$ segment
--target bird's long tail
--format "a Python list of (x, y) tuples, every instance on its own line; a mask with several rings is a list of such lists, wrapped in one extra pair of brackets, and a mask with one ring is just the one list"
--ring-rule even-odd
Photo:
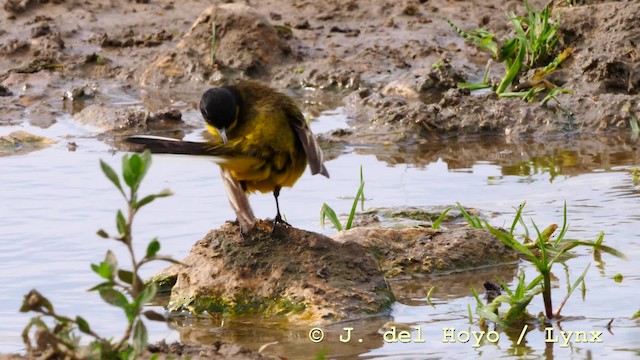
[(133, 144), (143, 145), (145, 149), (149, 149), (153, 153), (175, 154), (192, 155), (211, 155), (209, 147), (209, 144), (202, 142), (183, 141), (171, 138), (146, 135), (136, 135), (125, 138), (125, 141)]
[[(208, 155), (212, 156), (229, 155), (234, 151), (229, 151), (223, 147), (216, 147), (204, 142), (193, 142), (161, 137), (144, 135), (138, 135), (126, 138), (125, 141), (130, 143), (142, 145), (153, 153), (177, 154), (190, 155)], [(240, 226), (243, 233), (246, 233), (253, 228), (256, 220), (248, 200), (247, 195), (239, 181), (233, 177), (229, 171), (221, 168), (221, 175), (227, 194), (229, 202), (236, 215)]]
[(250, 205), (246, 194), (239, 181), (234, 178), (229, 171), (220, 167), (221, 174), (226, 190), (229, 202), (231, 206), (236, 214), (242, 233), (246, 233), (253, 228), (256, 220)]

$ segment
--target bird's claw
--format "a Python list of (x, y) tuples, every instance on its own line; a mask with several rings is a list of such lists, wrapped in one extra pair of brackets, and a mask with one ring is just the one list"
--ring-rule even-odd
[(283, 219), (282, 218), (280, 215), (281, 214), (277, 214), (273, 221), (272, 234), (274, 233), (277, 224), (280, 224), (287, 227), (291, 227), (291, 224), (290, 224)]

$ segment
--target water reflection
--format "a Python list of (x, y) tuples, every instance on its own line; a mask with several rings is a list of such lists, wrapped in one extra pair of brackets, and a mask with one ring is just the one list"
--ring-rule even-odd
[(500, 166), (502, 175), (527, 177), (534, 175), (546, 174), (549, 180), (553, 181), (558, 175), (573, 176), (598, 171), (615, 171), (616, 167), (634, 166), (640, 163), (640, 143), (632, 140), (629, 131), (603, 136), (577, 136), (565, 139), (546, 139), (542, 141), (533, 141), (511, 142), (507, 138), (496, 136), (481, 138), (474, 141), (452, 140), (432, 140), (429, 144), (406, 148), (390, 148), (383, 152), (378, 148), (364, 147), (354, 150), (359, 154), (373, 154), (379, 160), (392, 165), (408, 164), (421, 168), (440, 160), (446, 163), (448, 171), (468, 169), (479, 162), (486, 162)]

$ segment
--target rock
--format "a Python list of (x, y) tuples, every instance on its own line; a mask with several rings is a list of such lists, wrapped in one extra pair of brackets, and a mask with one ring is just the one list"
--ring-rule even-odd
[(97, 33), (91, 36), (89, 42), (94, 43), (104, 48), (107, 47), (115, 47), (124, 48), (136, 46), (145, 47), (152, 47), (157, 46), (166, 41), (169, 41), (173, 39), (173, 35), (165, 30), (162, 29), (154, 33), (147, 33), (137, 34), (131, 29), (129, 29), (120, 34)]
[(176, 311), (186, 310), (192, 313), (228, 313), (232, 315), (260, 314), (267, 317), (282, 317), (294, 322), (313, 324), (333, 322), (357, 318), (386, 312), (394, 300), (376, 259), (361, 246), (353, 242), (337, 242), (323, 235), (290, 227), (278, 226), (272, 234), (271, 222), (259, 221), (255, 229), (241, 237), (238, 226), (228, 223), (218, 230), (214, 230), (194, 245), (190, 253), (182, 262), (189, 266), (172, 266), (173, 271), (177, 271), (177, 280), (170, 296), (169, 310)]
[(43, 149), (55, 143), (53, 140), (43, 137), (31, 134), (24, 131), (16, 131), (4, 136), (0, 136), (0, 157), (5, 156), (16, 155), (23, 154)]
[(73, 120), (89, 125), (98, 127), (101, 130), (107, 132), (114, 132), (120, 134), (131, 134), (141, 132), (150, 132), (155, 130), (174, 131), (181, 129), (183, 124), (179, 110), (164, 110), (154, 114), (140, 107), (128, 106), (130, 107), (116, 108), (100, 104), (94, 104), (86, 107), (81, 111), (73, 116)]
[[(174, 50), (159, 56), (143, 73), (141, 82), (142, 86), (159, 86), (168, 82), (180, 82), (192, 80), (211, 82), (221, 82), (226, 76), (235, 77), (243, 76), (256, 77), (268, 74), (272, 64), (281, 64), (287, 61), (291, 53), (288, 43), (270, 23), (266, 18), (249, 6), (237, 4), (224, 4), (207, 8), (198, 18)], [(215, 40), (212, 38), (215, 32)]]
[[(441, 222), (446, 224), (448, 228), (456, 227), (460, 227), (467, 224), (461, 212), (454, 204), (450, 206), (443, 206), (421, 207), (411, 206), (389, 207), (372, 207), (361, 213), (355, 215), (354, 222), (356, 224), (362, 223), (367, 224), (367, 222), (361, 220), (361, 217), (373, 217), (377, 218), (380, 225), (385, 228), (431, 227), (434, 221), (439, 218), (444, 211), (447, 211)], [(492, 214), (485, 212), (481, 212), (477, 209), (465, 208), (471, 215), (486, 218)]]
[[(160, 359), (173, 359), (175, 355), (194, 360), (201, 359), (223, 360), (228, 359), (248, 360), (271, 359), (281, 359), (259, 353), (237, 344), (228, 344), (217, 342), (212, 345), (186, 344), (178, 343), (167, 344), (163, 341), (160, 342), (149, 346), (149, 352), (155, 355), (161, 355)], [(141, 359), (147, 359), (147, 354), (143, 354)]]
[(0, 85), (0, 97), (3, 97), (12, 96), (13, 94), (8, 88), (3, 85)]
[(518, 261), (518, 256), (516, 252), (509, 248), (484, 229), (474, 229), (467, 227), (445, 231), (428, 228), (414, 228), (396, 229), (377, 227), (361, 227), (338, 233), (333, 239), (342, 242), (355, 242), (365, 247), (380, 260), (380, 264), (388, 279), (399, 275), (426, 274), (463, 271), (475, 268)]

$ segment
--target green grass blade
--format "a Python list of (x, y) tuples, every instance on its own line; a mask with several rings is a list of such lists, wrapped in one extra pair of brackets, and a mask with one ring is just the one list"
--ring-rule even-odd
[(512, 223), (509, 234), (512, 235), (513, 235), (513, 233), (517, 224), (521, 218), (521, 215), (525, 205), (526, 205), (526, 201), (519, 206), (519, 207), (516, 213), (516, 215)]
[(427, 299), (427, 303), (434, 308), (435, 308), (435, 305), (431, 302), (431, 298), (433, 293), (435, 289), (435, 286), (432, 286), (429, 290), (426, 297)]
[(326, 219), (330, 219), (329, 220), (338, 231), (342, 231), (342, 227), (338, 218), (335, 212), (328, 204), (325, 203), (324, 202), (320, 212), (321, 222), (321, 226), (324, 227)]
[(512, 12), (511, 12), (509, 17), (516, 33), (516, 34), (520, 41), (525, 40), (526, 40), (527, 36), (525, 31), (522, 26), (522, 18), (521, 18), (517, 16)]
[(554, 247), (557, 247), (559, 244), (564, 238), (568, 229), (567, 214), (567, 205), (565, 200), (563, 207), (563, 224), (560, 232), (558, 236), (554, 242)]
[(361, 183), (355, 198), (348, 218), (347, 223), (345, 227), (345, 230), (349, 230), (351, 227), (354, 219), (357, 206), (359, 200), (363, 195), (363, 191), (365, 183), (361, 181)]
[(484, 303), (483, 302), (480, 298), (476, 289), (474, 288), (476, 287), (472, 287), (472, 293), (477, 302), (477, 306), (482, 307), (484, 307)]
[(637, 136), (640, 132), (640, 126), (636, 117), (632, 116), (631, 115), (630, 121), (629, 119), (630, 123), (631, 130), (633, 135)]
[[(360, 180), (361, 186), (364, 186), (363, 168), (361, 164), (360, 169)], [(364, 211), (364, 205), (365, 195), (363, 190), (361, 198), (361, 211)]]
[(526, 290), (528, 291), (534, 288), (540, 284), (543, 281), (544, 277), (542, 274), (539, 274), (533, 281), (526, 286)]
[(545, 238), (536, 225), (532, 219), (532, 225), (536, 231), (537, 237), (536, 243), (541, 253), (540, 266), (537, 266), (538, 270), (543, 273), (550, 271), (551, 265), (549, 262), (547, 251), (546, 242)]
[(457, 206), (460, 211), (467, 222), (472, 228), (480, 229), (483, 227), (481, 222), (478, 218), (477, 216), (473, 216), (469, 214), (459, 202), (456, 202)]
[(565, 245), (561, 247), (558, 253), (563, 253), (572, 249), (578, 246), (588, 246), (593, 247), (598, 250), (622, 259), (626, 260), (627, 258), (623, 253), (615, 249), (605, 245), (599, 245), (594, 242), (589, 241), (575, 240), (569, 240)]
[(488, 85), (489, 81), (490, 72), (491, 68), (493, 62), (492, 59), (489, 59), (485, 67), (485, 71), (483, 75), (482, 83)]
[(605, 234), (604, 231), (601, 231), (598, 236), (594, 242), (595, 246), (601, 246), (603, 242)]
[(469, 31), (465, 31), (456, 25), (449, 19), (445, 19), (452, 28), (461, 36), (466, 40), (476, 44), (479, 48), (490, 51), (495, 58), (499, 57), (498, 56), (498, 49), (497, 44), (494, 39), (495, 35), (487, 31), (482, 29), (478, 29)]
[(514, 295), (514, 294), (509, 288), (502, 278), (498, 277), (497, 278), (497, 279), (504, 291), (511, 297), (515, 296)]
[[(525, 283), (525, 275), (523, 271), (517, 278), (518, 278), (518, 283), (516, 287), (515, 295), (515, 299), (521, 299), (525, 294), (525, 288), (526, 290)], [(510, 297), (514, 298), (514, 295)]]
[(437, 219), (432, 223), (432, 228), (436, 230), (440, 228), (441, 223), (444, 219), (447, 214), (451, 209), (450, 207), (449, 207), (439, 215)]
[(543, 100), (542, 103), (545, 104), (552, 99), (555, 99), (555, 96), (560, 93), (567, 94), (573, 94), (573, 92), (572, 90), (555, 87)]
[(523, 100), (528, 101), (526, 102), (531, 102), (533, 101), (536, 94), (537, 93), (541, 91), (541, 89), (537, 87), (533, 87), (528, 90), (523, 98)]
[(210, 61), (211, 65), (215, 65), (215, 53), (217, 49), (217, 33), (216, 24), (214, 21), (212, 24), (212, 36), (210, 48)]
[(569, 289), (567, 294), (558, 307), (554, 312), (554, 316), (558, 316), (566, 302), (569, 298), (573, 292), (580, 284), (584, 282), (584, 278), (586, 275), (589, 269), (591, 264), (589, 264), (585, 269), (581, 275), (573, 284)]
[(529, 91), (527, 90), (528, 91), (512, 92), (505, 92), (498, 94), (499, 97), (504, 98), (520, 98), (524, 99), (529, 95)]
[(538, 258), (530, 250), (507, 233), (499, 230), (492, 227), (485, 220), (485, 227), (496, 237), (506, 245), (520, 253), (527, 256), (536, 266), (536, 267), (540, 268), (543, 266)]
[(499, 55), (497, 61), (502, 62), (513, 57), (516, 52), (518, 48), (518, 42), (517, 38), (510, 38), (504, 42), (501, 48), (500, 47)]
[(491, 88), (491, 85), (487, 83), (474, 83), (458, 82), (456, 87), (461, 88), (468, 89), (472, 91), (484, 89)]
[(517, 57), (508, 69), (506, 74), (496, 90), (496, 94), (502, 94), (511, 84), (515, 78), (519, 71), (523, 62), (525, 55), (526, 51), (525, 46), (521, 39), (518, 43), (519, 49)]

